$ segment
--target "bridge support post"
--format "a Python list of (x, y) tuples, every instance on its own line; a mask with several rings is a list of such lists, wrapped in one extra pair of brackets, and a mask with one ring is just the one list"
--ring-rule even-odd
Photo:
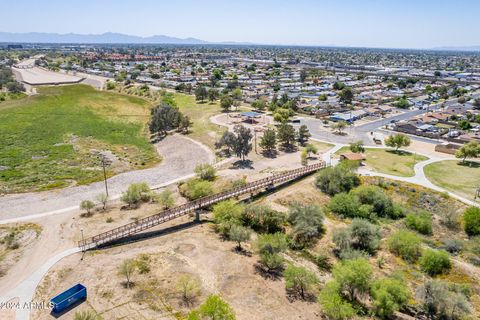
[(199, 209), (195, 210), (195, 220), (196, 222), (200, 222), (200, 215), (201, 211), (202, 210)]

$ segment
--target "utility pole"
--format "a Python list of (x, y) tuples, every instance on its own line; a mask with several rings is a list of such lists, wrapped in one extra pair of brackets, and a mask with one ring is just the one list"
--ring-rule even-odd
[(254, 148), (256, 155), (257, 153), (257, 131), (258, 130), (254, 129)]
[(101, 155), (101, 163), (103, 168), (104, 180), (106, 193), (107, 199), (109, 195), (108, 190), (108, 186), (106, 173), (106, 169), (107, 161), (105, 157), (106, 156)]

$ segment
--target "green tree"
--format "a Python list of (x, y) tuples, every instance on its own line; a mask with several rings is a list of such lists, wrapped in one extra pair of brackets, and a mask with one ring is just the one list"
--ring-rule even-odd
[(409, 137), (405, 135), (401, 134), (395, 134), (390, 136), (385, 139), (385, 144), (390, 147), (395, 148), (395, 151), (398, 152), (398, 149), (402, 147), (408, 147), (411, 143), (411, 141)]
[(373, 306), (377, 315), (383, 318), (389, 318), (397, 311), (405, 305), (410, 297), (410, 293), (405, 281), (393, 278), (383, 278), (373, 282), (371, 289), (371, 295), (373, 299)]
[(307, 141), (308, 143), (308, 141), (311, 136), (307, 126), (305, 125), (301, 125), (298, 130), (297, 136), (297, 140), (300, 145), (303, 146), (304, 146)]
[(150, 201), (152, 195), (151, 191), (149, 187), (146, 183), (132, 183), (125, 192), (122, 193), (121, 200), (127, 204), (129, 208), (134, 208), (138, 206), (142, 202)]
[(218, 90), (217, 90), (213, 88), (212, 88), (208, 90), (208, 98), (210, 102), (213, 102), (217, 100), (219, 96), (219, 94)]
[(224, 236), (228, 237), (229, 232), (232, 225), (241, 225), (242, 223), (241, 219), (245, 208), (241, 205), (232, 200), (226, 200), (214, 205), (213, 210), (213, 218), (216, 224), (217, 224), (217, 228)]
[(472, 158), (479, 157), (480, 155), (480, 145), (475, 141), (470, 141), (469, 143), (465, 144), (457, 151), (455, 155), (457, 158), (461, 158), (463, 163), (465, 163), (467, 158)]
[(347, 122), (343, 121), (337, 121), (332, 124), (331, 127), (333, 131), (339, 133), (337, 134), (342, 134), (343, 130), (347, 127)]
[(359, 140), (360, 141), (352, 142), (350, 143), (349, 147), (351, 152), (356, 153), (364, 153), (365, 151), (365, 149), (363, 141)]
[(425, 249), (419, 261), (421, 270), (431, 276), (434, 276), (442, 273), (450, 269), (452, 267), (449, 255), (446, 251), (439, 250)]
[(209, 181), (197, 179), (191, 179), (186, 183), (184, 185), (183, 193), (189, 200), (193, 200), (201, 198), (207, 196), (212, 195), (214, 191), (213, 188), (212, 183)]
[(288, 246), (286, 237), (282, 232), (278, 232), (273, 234), (262, 234), (258, 235), (255, 245), (256, 249), (260, 254), (265, 253), (280, 253), (287, 249)]
[(267, 109), (267, 103), (266, 99), (263, 99), (261, 98), (256, 100), (251, 103), (252, 108), (257, 109), (255, 110), (263, 111)]
[(241, 243), (249, 240), (252, 232), (251, 229), (245, 227), (240, 225), (234, 224), (232, 224), (229, 230), (228, 237), (231, 241), (236, 241), (237, 245), (236, 249), (240, 251), (242, 248)]
[(360, 180), (358, 176), (353, 172), (353, 168), (345, 164), (339, 164), (339, 165), (321, 170), (317, 176), (315, 184), (320, 190), (328, 195), (332, 196), (338, 193), (347, 192), (360, 184)]
[(210, 295), (203, 304), (202, 303), (198, 309), (191, 312), (188, 316), (188, 320), (235, 320), (236, 318), (234, 311), (228, 303), (227, 303), (217, 295)]
[(233, 150), (237, 157), (241, 157), (243, 162), (246, 157), (252, 149), (251, 141), (253, 137), (251, 130), (245, 127), (237, 124), (234, 128), (235, 137), (234, 141)]
[(166, 135), (168, 131), (178, 128), (181, 122), (183, 114), (181, 113), (177, 107), (166, 104), (162, 104), (157, 106), (151, 110), (151, 119), (149, 125), (150, 132), (153, 134), (157, 134), (159, 137)]
[(195, 91), (196, 100), (202, 102), (206, 99), (207, 99), (208, 95), (208, 91), (207, 90), (204, 86), (201, 85), (197, 87)]
[(358, 259), (344, 260), (334, 266), (332, 273), (336, 282), (337, 281), (340, 286), (342, 292), (346, 292), (347, 296), (350, 301), (354, 301), (358, 295), (366, 294), (369, 290), (373, 272), (371, 267), (367, 260), (362, 258), (356, 258)]
[(405, 261), (413, 262), (417, 260), (421, 253), (421, 238), (414, 233), (407, 231), (403, 230), (399, 230), (390, 236), (387, 241), (387, 245), (390, 251), (396, 255), (402, 257)]
[(202, 180), (212, 181), (215, 180), (216, 176), (216, 172), (215, 168), (211, 165), (207, 163), (203, 163), (205, 164), (199, 164), (195, 167), (194, 171), (198, 178)]
[(339, 99), (342, 104), (347, 105), (352, 103), (354, 96), (354, 94), (352, 88), (348, 87), (346, 87), (342, 89), (342, 90), (339, 94)]
[(221, 108), (226, 112), (230, 111), (233, 104), (233, 99), (228, 95), (224, 95), (221, 97), (220, 104)]
[(284, 270), (285, 285), (287, 290), (291, 290), (297, 294), (299, 294), (302, 299), (305, 299), (307, 295), (310, 291), (314, 285), (318, 284), (318, 280), (314, 273), (310, 271), (303, 267), (298, 267), (291, 264)]
[(472, 206), (466, 209), (463, 216), (464, 224), (464, 229), (468, 236), (475, 236), (480, 235), (480, 208)]
[(277, 135), (278, 139), (284, 149), (288, 150), (292, 150), (294, 148), (295, 144), (295, 130), (292, 125), (285, 123), (283, 123), (279, 126)]
[(131, 281), (131, 279), (136, 270), (137, 267), (135, 261), (132, 259), (125, 259), (119, 267), (119, 273), (120, 275), (125, 277), (126, 279), (126, 285), (127, 289), (130, 289)]
[(265, 131), (260, 141), (260, 146), (264, 151), (265, 153), (270, 155), (275, 154), (276, 150), (276, 145), (277, 141), (276, 130), (270, 128), (266, 130)]
[(333, 88), (335, 90), (341, 90), (345, 88), (345, 84), (341, 82), (338, 82), (338, 81), (334, 83)]
[(270, 207), (266, 205), (251, 204), (246, 207), (243, 215), (242, 219), (244, 223), (250, 226), (255, 230), (259, 232), (272, 233), (278, 232), (283, 230), (283, 226), (286, 221), (286, 216), (284, 213), (275, 211)]
[(341, 288), (338, 282), (333, 280), (326, 283), (319, 296), (318, 301), (322, 308), (322, 310), (329, 319), (338, 320), (344, 320), (351, 319), (355, 315), (355, 311), (351, 304), (344, 300), (340, 292)]

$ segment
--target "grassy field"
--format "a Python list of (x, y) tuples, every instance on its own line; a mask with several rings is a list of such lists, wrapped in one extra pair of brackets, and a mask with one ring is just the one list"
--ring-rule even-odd
[(193, 123), (190, 137), (204, 144), (213, 149), (214, 149), (214, 144), (226, 129), (226, 128), (211, 123), (209, 119), (215, 115), (221, 113), (219, 102), (211, 103), (207, 102), (203, 103), (197, 103), (194, 96), (176, 93), (174, 95), (177, 105), (182, 113), (190, 117)]
[[(366, 159), (365, 164), (373, 170), (377, 172), (398, 176), (407, 177), (414, 176), (414, 166), (416, 163), (429, 159), (426, 157), (421, 155), (405, 152), (396, 153), (392, 150), (384, 149), (369, 149), (367, 148), (365, 152)], [(338, 154), (350, 151), (348, 147), (344, 147), (337, 152)]]
[(41, 190), (67, 186), (73, 183), (83, 184), (102, 179), (102, 172), (99, 167), (98, 154), (91, 150), (109, 150), (114, 154), (121, 166), (120, 170), (146, 167), (159, 161), (153, 146), (149, 142), (146, 124), (149, 118), (150, 103), (140, 98), (94, 90), (91, 86), (76, 85), (72, 86), (49, 87), (40, 88), (38, 95), (14, 101), (6, 101), (0, 104), (0, 192), (16, 192)]
[(424, 167), (425, 174), (431, 182), (451, 192), (469, 199), (473, 200), (476, 188), (480, 187), (480, 163), (470, 162), (471, 166), (461, 164), (461, 162), (456, 160), (448, 160), (444, 161), (432, 163)]

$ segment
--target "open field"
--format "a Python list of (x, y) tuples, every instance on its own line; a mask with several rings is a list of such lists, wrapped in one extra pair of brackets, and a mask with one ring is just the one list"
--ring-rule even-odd
[(148, 167), (158, 161), (158, 156), (149, 141), (146, 125), (148, 119), (150, 104), (142, 99), (118, 94), (97, 91), (86, 85), (39, 88), (39, 95), (19, 100), (5, 102), (0, 105), (0, 189), (5, 193), (50, 189), (76, 184), (86, 184), (103, 178), (103, 173), (99, 165), (99, 155), (103, 154), (113, 163), (108, 171), (109, 175), (132, 169)]
[[(397, 176), (408, 177), (414, 176), (414, 167), (416, 163), (427, 160), (428, 158), (424, 156), (403, 151), (395, 152), (389, 149), (374, 149), (366, 148), (365, 153), (366, 159), (365, 164), (374, 171)], [(338, 154), (350, 151), (348, 147), (344, 147), (337, 152)]]
[(214, 144), (221, 134), (226, 129), (211, 123), (209, 118), (221, 112), (219, 102), (211, 103), (207, 102), (201, 103), (196, 102), (195, 96), (176, 93), (174, 95), (177, 105), (182, 113), (190, 117), (193, 123), (191, 131), (190, 137), (214, 149)]
[(474, 199), (475, 191), (480, 185), (480, 162), (470, 162), (464, 165), (458, 160), (448, 160), (439, 162), (431, 163), (424, 167), (424, 171), (427, 178), (433, 183), (446, 189), (451, 192), (472, 200)]

